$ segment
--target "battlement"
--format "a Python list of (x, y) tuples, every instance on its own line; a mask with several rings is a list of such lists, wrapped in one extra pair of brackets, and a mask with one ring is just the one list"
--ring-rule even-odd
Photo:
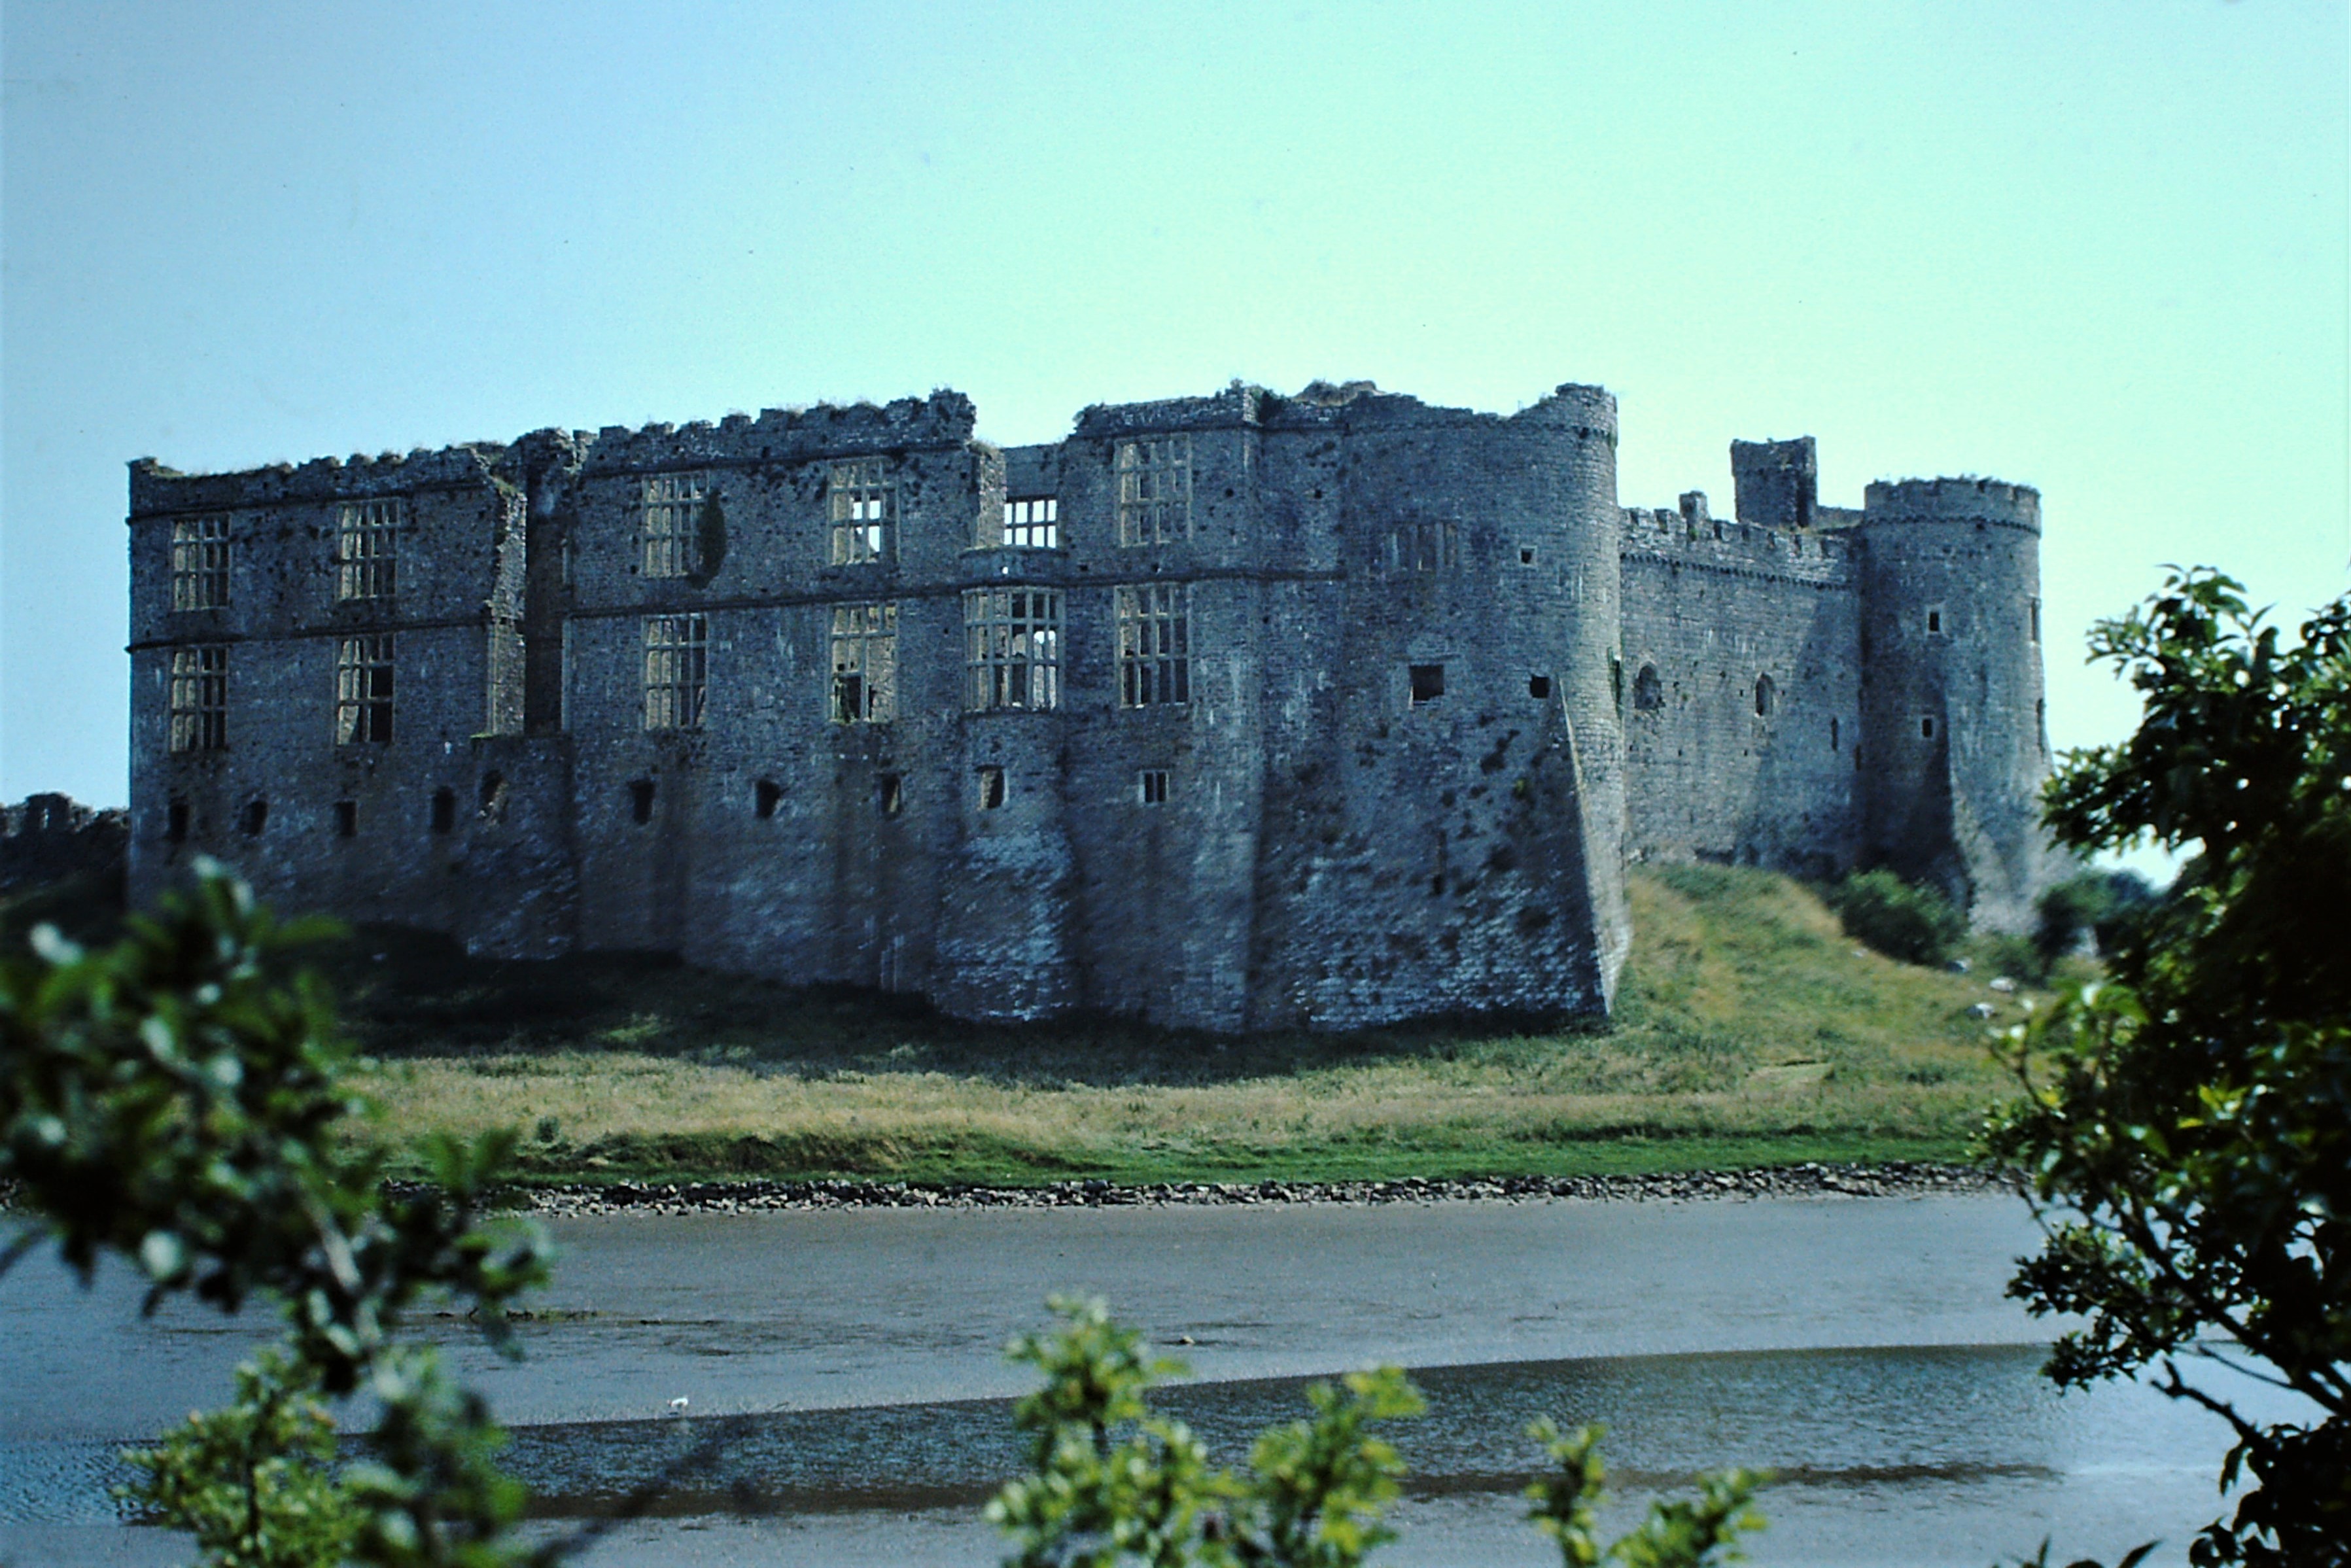
[(1802, 529), (1813, 526), (1817, 487), (1817, 465), (1814, 438), (1806, 436), (1786, 441), (1731, 442), (1730, 454), (1735, 483), (1735, 514), (1741, 522), (1774, 528)]
[(1986, 521), (2023, 528), (2036, 534), (2040, 531), (2039, 492), (2033, 487), (1988, 478), (1945, 477), (1872, 482), (1865, 489), (1864, 517), (1869, 523), (1905, 519)]
[(1851, 563), (1859, 552), (1855, 541), (1811, 531), (1776, 528), (1708, 516), (1702, 494), (1693, 493), (1695, 505), (1685, 507), (1629, 507), (1622, 509), (1624, 554), (1748, 573), (1761, 572), (1790, 579), (1842, 585), (1851, 581)]

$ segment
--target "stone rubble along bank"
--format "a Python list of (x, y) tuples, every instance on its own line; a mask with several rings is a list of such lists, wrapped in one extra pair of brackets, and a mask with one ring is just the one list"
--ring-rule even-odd
[(529, 1213), (561, 1217), (626, 1213), (676, 1215), (852, 1208), (1044, 1208), (1307, 1203), (1378, 1204), (1447, 1201), (1520, 1201), (1559, 1198), (1650, 1201), (1834, 1196), (1882, 1197), (2013, 1188), (2009, 1177), (1980, 1167), (1909, 1162), (1866, 1166), (1805, 1165), (1753, 1170), (1617, 1176), (1369, 1180), (1328, 1182), (1182, 1183), (1122, 1186), (1101, 1180), (1069, 1181), (1019, 1187), (858, 1180), (576, 1184), (512, 1188), (505, 1196)]

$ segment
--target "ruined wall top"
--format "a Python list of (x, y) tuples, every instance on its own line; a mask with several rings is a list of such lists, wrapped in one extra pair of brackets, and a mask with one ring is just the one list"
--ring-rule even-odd
[(764, 410), (757, 418), (742, 413), (679, 426), (659, 423), (639, 428), (613, 425), (596, 432), (545, 430), (509, 443), (481, 442), (344, 459), (329, 457), (222, 474), (184, 474), (149, 457), (130, 464), (131, 517), (367, 497), (432, 488), (455, 488), (491, 483), (510, 452), (581, 463), (590, 473), (799, 460), (819, 456), (962, 444), (973, 438), (977, 411), (966, 394), (941, 389), (925, 399), (903, 398), (883, 405), (865, 403)]
[(1613, 445), (1618, 430), (1615, 398), (1599, 386), (1567, 383), (1531, 406), (1509, 415), (1426, 402), (1411, 395), (1384, 392), (1369, 380), (1336, 383), (1317, 380), (1291, 396), (1237, 382), (1213, 396), (1089, 406), (1078, 414), (1072, 434), (1078, 439), (1112, 437), (1129, 433), (1251, 426), (1268, 430), (1308, 430), (1338, 426), (1427, 428), (1469, 425), (1541, 424), (1607, 439)]

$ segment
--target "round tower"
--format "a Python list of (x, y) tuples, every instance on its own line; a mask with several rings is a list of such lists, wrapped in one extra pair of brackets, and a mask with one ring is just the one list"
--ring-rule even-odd
[(1942, 887), (1981, 927), (2027, 929), (2049, 858), (2039, 825), (2039, 790), (2048, 770), (2038, 561), (2039, 496), (2033, 488), (1985, 478), (1876, 482), (1867, 487), (1862, 523), (1861, 745), (1856, 753), (1865, 861)]

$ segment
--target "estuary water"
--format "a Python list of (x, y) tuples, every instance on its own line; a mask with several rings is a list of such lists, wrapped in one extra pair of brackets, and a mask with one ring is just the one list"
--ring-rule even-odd
[[(1555, 1563), (1517, 1498), (1540, 1458), (1522, 1432), (1535, 1415), (1606, 1422), (1619, 1523), (1700, 1469), (1736, 1464), (1773, 1469), (1758, 1563), (1984, 1564), (2029, 1553), (2049, 1534), (2064, 1559), (2163, 1538), (2157, 1561), (2184, 1562), (2187, 1538), (2221, 1508), (2212, 1484), (2228, 1436), (2215, 1419), (2132, 1385), (2059, 1397), (2035, 1374), (2051, 1330), (2001, 1296), (2012, 1263), (2037, 1238), (2014, 1197), (1973, 1194), (1927, 1197), (833, 1212), (575, 1218), (551, 1226), (563, 1252), (517, 1364), (491, 1358), (455, 1321), (430, 1325), (515, 1429), (514, 1462), (539, 1493), (542, 1531), (587, 1533), (580, 1560), (595, 1563), (987, 1563), (1001, 1550), (977, 1508), (1020, 1460), (1008, 1403), (1030, 1380), (1000, 1354), (1056, 1291), (1101, 1295), (1194, 1370), (1161, 1401), (1234, 1462), (1255, 1429), (1301, 1412), (1305, 1380), (1375, 1363), (1411, 1368), (1431, 1410), (1392, 1434), (1413, 1469), (1395, 1564)], [(176, 1303), (141, 1321), (134, 1281), (110, 1273), (87, 1293), (45, 1257), (0, 1280), (0, 1562), (183, 1562), (184, 1541), (120, 1521), (105, 1490), (121, 1474), (114, 1451), (225, 1396), (230, 1368), (268, 1325), (223, 1322)]]

